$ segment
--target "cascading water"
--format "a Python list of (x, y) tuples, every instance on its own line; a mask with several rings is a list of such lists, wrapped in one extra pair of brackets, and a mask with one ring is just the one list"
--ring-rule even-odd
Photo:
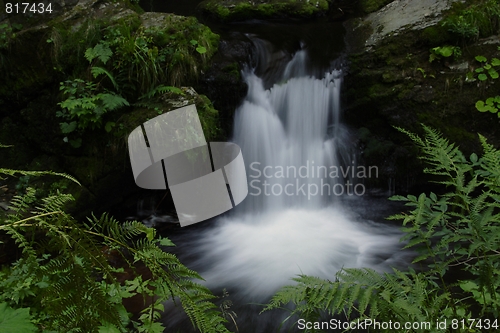
[[(236, 311), (240, 318), (245, 304), (266, 302), (282, 286), (292, 283), (291, 278), (301, 273), (333, 280), (336, 272), (345, 267), (369, 267), (385, 271), (391, 266), (397, 266), (402, 256), (398, 242), (400, 235), (396, 228), (367, 220), (355, 211), (363, 209), (364, 201), (359, 197), (364, 187), (355, 188), (356, 178), (369, 177), (369, 171), (356, 166), (347, 130), (340, 122), (340, 92), (342, 81), (342, 70), (332, 70), (320, 77), (309, 75), (306, 50), (299, 50), (283, 69), (279, 79), (267, 90), (262, 79), (250, 70), (243, 74), (248, 86), (248, 95), (236, 112), (234, 130), (234, 141), (241, 147), (246, 165), (249, 184), (249, 195), (243, 204), (227, 215), (214, 221), (193, 238), (176, 240), (189, 252), (188, 265), (200, 273), (214, 292), (227, 288), (234, 303), (240, 306)], [(269, 332), (269, 321), (243, 330), (251, 320), (263, 320), (256, 312), (240, 320), (240, 332)], [(346, 206), (343, 198), (352, 198)], [(281, 321), (275, 318), (275, 329)]]

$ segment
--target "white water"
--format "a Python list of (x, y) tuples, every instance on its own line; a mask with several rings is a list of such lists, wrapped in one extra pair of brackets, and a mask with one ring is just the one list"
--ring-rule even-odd
[[(230, 293), (237, 292), (239, 302), (266, 302), (281, 286), (292, 283), (291, 278), (301, 273), (334, 280), (336, 272), (346, 267), (369, 267), (382, 271), (401, 262), (399, 239), (401, 235), (396, 228), (362, 219), (354, 210), (363, 210), (366, 200), (346, 195), (349, 203), (348, 208), (334, 195), (266, 195), (262, 192), (259, 196), (250, 194), (244, 203), (229, 215), (219, 219), (207, 230), (203, 231), (187, 250), (197, 258), (190, 267), (199, 271), (206, 280), (206, 284), (215, 291), (227, 288)], [(346, 167), (355, 165), (347, 131), (340, 123), (340, 92), (342, 81), (341, 70), (333, 70), (319, 79), (306, 75), (307, 51), (299, 51), (285, 68), (282, 81), (265, 91), (262, 81), (251, 70), (244, 75), (249, 86), (247, 98), (235, 114), (234, 140), (242, 149), (250, 182), (256, 180), (259, 185), (265, 180), (278, 191), (289, 183), (291, 187), (326, 184), (344, 186), (346, 181), (356, 181), (348, 177), (266, 177), (251, 169), (251, 164), (257, 161), (253, 168), (262, 171), (266, 165), (273, 176), (280, 166), (299, 168), (306, 165)], [(256, 193), (255, 188), (249, 188), (250, 193)]]

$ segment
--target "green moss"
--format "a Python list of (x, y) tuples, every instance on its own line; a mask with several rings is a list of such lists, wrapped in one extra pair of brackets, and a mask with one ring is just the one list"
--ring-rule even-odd
[(236, 62), (234, 62), (230, 64), (225, 66), (222, 70), (223, 72), (228, 74), (233, 77), (236, 81), (239, 81), (241, 79), (240, 68), (239, 64)]
[(255, 2), (250, 3), (246, 0), (206, 0), (199, 5), (204, 11), (222, 21), (235, 21), (256, 18), (268, 18), (288, 16), (289, 17), (300, 17), (304, 18), (325, 13), (328, 9), (328, 0), (271, 0)]
[(359, 3), (360, 8), (363, 12), (368, 13), (374, 12), (387, 4), (393, 1), (394, 0), (360, 0)]
[(204, 95), (198, 95), (195, 102), (202, 127), (207, 141), (212, 141), (221, 138), (223, 133), (220, 126), (219, 113), (213, 106), (210, 100)]
[(215, 8), (215, 12), (221, 19), (225, 20), (230, 16), (231, 12), (228, 8), (222, 6), (218, 6), (216, 5), (212, 8)]
[(447, 43), (451, 38), (451, 36), (447, 29), (439, 25), (428, 27), (423, 30), (420, 37), (425, 43), (432, 47), (442, 45)]
[(383, 73), (382, 77), (382, 81), (385, 83), (391, 83), (397, 81), (401, 79), (401, 75), (400, 73), (389, 71), (391, 72), (387, 72)]
[(381, 84), (375, 84), (371, 86), (368, 91), (368, 96), (373, 99), (374, 99), (387, 96), (388, 94), (388, 89), (385, 85)]

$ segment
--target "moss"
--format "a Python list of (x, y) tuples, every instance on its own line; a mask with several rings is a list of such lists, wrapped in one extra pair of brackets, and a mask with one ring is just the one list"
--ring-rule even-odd
[(126, 137), (132, 130), (146, 121), (159, 115), (187, 105), (195, 104), (197, 109), (199, 118), (207, 141), (212, 141), (223, 138), (223, 131), (222, 131), (218, 112), (214, 107), (211, 101), (204, 95), (199, 95), (192, 88), (182, 87), (183, 94), (178, 94), (173, 92), (169, 92), (157, 97), (141, 107), (121, 116), (120, 121), (122, 129), (121, 134)]
[(210, 100), (204, 95), (198, 95), (195, 101), (197, 107), (198, 113), (203, 130), (207, 141), (213, 141), (222, 138), (223, 134), (221, 129), (218, 111), (214, 107)]
[(420, 37), (422, 41), (429, 45), (431, 47), (442, 45), (450, 41), (451, 37), (450, 33), (445, 28), (440, 25), (435, 25), (437, 26), (432, 26), (425, 28), (422, 32)]
[(402, 79), (400, 73), (392, 72), (393, 71), (389, 71), (382, 74), (382, 81), (385, 83), (390, 83), (398, 81)]
[(359, 3), (360, 8), (363, 12), (368, 13), (374, 12), (387, 4), (393, 1), (394, 0), (360, 0)]
[(280, 17), (291, 17), (306, 18), (326, 13), (329, 7), (327, 0), (271, 0), (255, 2), (249, 2), (246, 0), (206, 0), (199, 5), (203, 11), (211, 15), (224, 22), (244, 20), (254, 18), (263, 18), (261, 19)]
[(237, 62), (233, 62), (233, 63), (227, 65), (221, 70), (225, 73), (226, 73), (231, 76), (234, 80), (239, 81), (241, 78), (240, 67), (238, 63)]

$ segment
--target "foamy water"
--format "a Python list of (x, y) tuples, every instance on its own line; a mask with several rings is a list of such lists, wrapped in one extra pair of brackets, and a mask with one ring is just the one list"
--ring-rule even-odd
[(394, 227), (365, 221), (361, 222), (355, 221), (339, 208), (330, 207), (317, 210), (291, 209), (261, 214), (247, 214), (230, 218), (222, 218), (217, 225), (200, 236), (193, 250), (202, 256), (197, 263), (201, 269), (201, 273), (209, 286), (215, 289), (233, 287), (246, 298), (253, 301), (265, 301), (282, 286), (292, 283), (291, 278), (301, 274), (314, 275), (322, 278), (334, 280), (336, 272), (343, 268), (354, 267), (368, 267), (382, 271), (388, 270), (390, 265), (397, 264), (401, 259), (399, 255), (400, 249), (398, 242), (401, 235)]

